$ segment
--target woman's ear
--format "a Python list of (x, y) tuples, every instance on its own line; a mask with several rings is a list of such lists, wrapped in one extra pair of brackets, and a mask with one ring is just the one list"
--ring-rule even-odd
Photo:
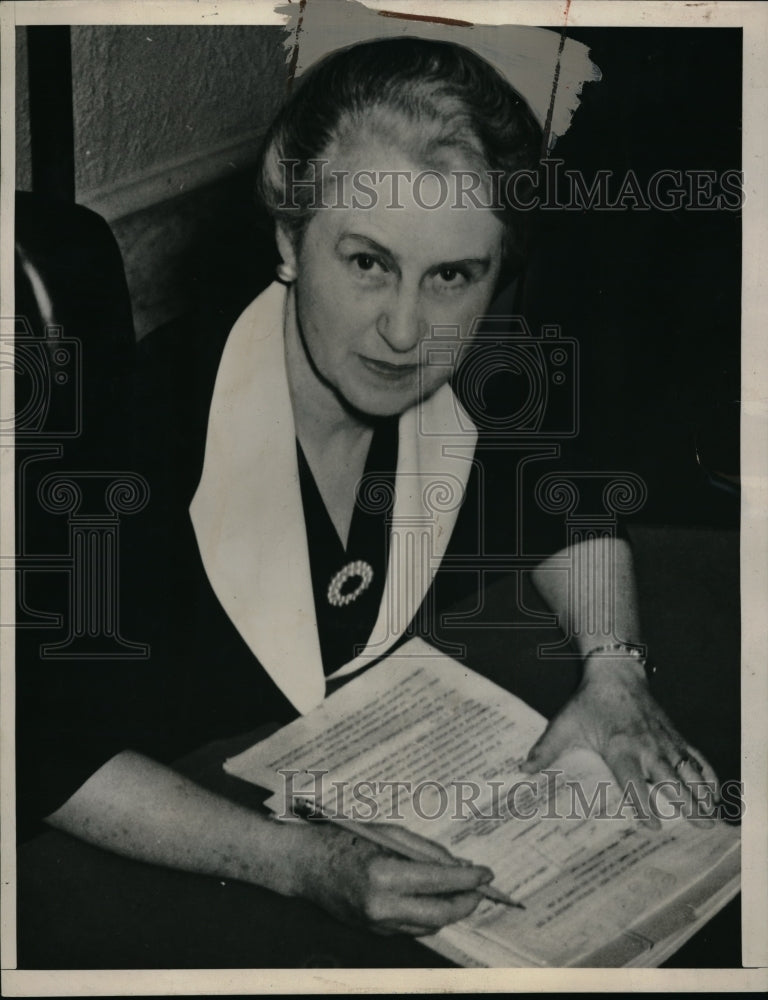
[(278, 267), (278, 276), (281, 281), (290, 282), (295, 280), (298, 272), (297, 255), (292, 236), (284, 224), (277, 222), (276, 227), (276, 240), (278, 250), (283, 261)]

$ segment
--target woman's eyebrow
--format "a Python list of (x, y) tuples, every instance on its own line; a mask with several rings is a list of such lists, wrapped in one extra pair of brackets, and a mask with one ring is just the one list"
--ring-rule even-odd
[(491, 259), (488, 255), (483, 257), (471, 257), (447, 261), (443, 261), (433, 266), (430, 270), (454, 269), (465, 267), (477, 270), (482, 275), (488, 272), (491, 265)]
[(393, 261), (397, 260), (395, 256), (389, 249), (378, 243), (373, 239), (362, 234), (346, 231), (341, 234), (338, 239), (336, 245), (337, 249), (346, 239), (351, 239), (356, 240), (362, 243), (369, 249)]

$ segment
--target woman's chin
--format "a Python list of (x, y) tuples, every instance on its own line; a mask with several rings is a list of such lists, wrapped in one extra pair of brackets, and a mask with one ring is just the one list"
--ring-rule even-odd
[(347, 387), (341, 386), (337, 387), (337, 392), (346, 404), (358, 413), (374, 418), (381, 418), (398, 416), (432, 396), (448, 379), (442, 379), (433, 384), (426, 384), (414, 378), (408, 380), (408, 384), (396, 385), (389, 383), (382, 384), (376, 379), (361, 381)]
[(412, 386), (398, 388), (391, 386), (378, 387), (362, 383), (347, 387), (339, 386), (336, 391), (347, 407), (362, 415), (373, 418), (381, 418), (397, 416), (414, 406), (419, 401), (419, 392)]

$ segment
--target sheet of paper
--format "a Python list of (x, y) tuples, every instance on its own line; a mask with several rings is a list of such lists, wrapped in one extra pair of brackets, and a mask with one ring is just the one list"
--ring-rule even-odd
[[(397, 811), (389, 781), (409, 781), (414, 788), (421, 784), (419, 806), (424, 813), (435, 812), (433, 799), (440, 792), (426, 782), (441, 784), (455, 797), (461, 795), (460, 781), (489, 782), (506, 778), (546, 726), (543, 717), (501, 688), (443, 655), (418, 638), (405, 645), (402, 650), (343, 687), (309, 715), (295, 721), (265, 741), (226, 762), (227, 772), (277, 792), (307, 792), (332, 811), (338, 804), (340, 785), (330, 785), (330, 779), (344, 783), (348, 808), (357, 807), (356, 819), (392, 819)], [(375, 809), (362, 801), (362, 794), (376, 801)], [(367, 782), (376, 787), (357, 789), (357, 782)]]

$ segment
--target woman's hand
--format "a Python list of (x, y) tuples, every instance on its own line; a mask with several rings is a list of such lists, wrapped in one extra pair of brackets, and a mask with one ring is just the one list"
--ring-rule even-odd
[(434, 861), (417, 862), (403, 859), (356, 835), (352, 824), (348, 830), (334, 824), (311, 821), (305, 824), (306, 852), (297, 860), (295, 893), (313, 901), (344, 922), (362, 925), (379, 934), (407, 933), (417, 936), (433, 934), (443, 926), (469, 916), (483, 897), (474, 890), (492, 880), (494, 874), (486, 867), (458, 864), (442, 847), (398, 827), (396, 837), (411, 842), (422, 852), (429, 852)]
[(651, 795), (648, 783), (673, 782), (668, 786), (682, 802), (686, 815), (700, 817), (708, 815), (719, 797), (718, 782), (714, 771), (701, 754), (682, 737), (649, 692), (646, 681), (636, 662), (622, 656), (588, 659), (581, 685), (573, 697), (552, 720), (542, 736), (532, 748), (522, 769), (530, 773), (548, 766), (569, 747), (587, 747), (599, 753), (611, 769), (623, 792), (632, 784), (635, 794), (631, 799), (640, 806), (639, 817), (658, 827), (661, 813), (657, 796)]

